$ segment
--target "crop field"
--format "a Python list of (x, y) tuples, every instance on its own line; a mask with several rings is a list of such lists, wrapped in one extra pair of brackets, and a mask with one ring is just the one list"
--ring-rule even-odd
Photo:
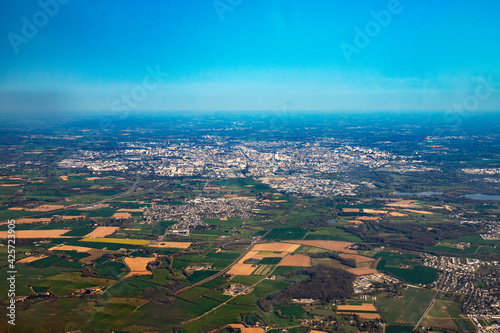
[(88, 238), (98, 238), (105, 237), (112, 234), (117, 230), (120, 228), (118, 227), (104, 227), (100, 226), (102, 227), (98, 227), (85, 236)]
[(301, 228), (275, 228), (264, 237), (264, 239), (270, 239), (289, 240), (302, 239), (307, 233), (307, 231)]
[(312, 266), (312, 262), (310, 257), (305, 255), (295, 254), (297, 255), (289, 255), (285, 257), (279, 262), (278, 266), (293, 266), (306, 267), (310, 267)]
[(126, 277), (130, 277), (144, 275), (152, 275), (152, 272), (146, 269), (148, 263), (152, 262), (156, 260), (156, 258), (134, 258), (126, 257), (128, 258), (124, 258), (124, 262), (130, 270), (130, 272)]
[(402, 297), (396, 298), (387, 298), (380, 300), (377, 304), (385, 319), (389, 324), (408, 325), (415, 325), (420, 318), (434, 296), (436, 292), (431, 290), (411, 288), (404, 290)]
[[(16, 238), (20, 239), (25, 238), (33, 239), (42, 238), (63, 238), (66, 236), (61, 236), (65, 233), (69, 231), (67, 230), (62, 229), (64, 230), (54, 229), (56, 230), (22, 230), (16, 231)], [(8, 237), (8, 231), (0, 231), (0, 239), (4, 239)]]
[(88, 252), (93, 249), (92, 248), (86, 247), (77, 246), (63, 245), (59, 245), (61, 246), (56, 246), (48, 249), (51, 251), (69, 251), (84, 252)]
[(290, 319), (295, 319), (306, 318), (310, 317), (308, 315), (301, 306), (297, 305), (286, 305), (284, 306), (279, 306), (274, 308), (274, 310), (281, 314), (283, 316)]
[(409, 269), (396, 267), (388, 267), (385, 260), (381, 260), (377, 266), (377, 270), (383, 271), (394, 275), (399, 278), (403, 279), (409, 283), (426, 284), (432, 283), (437, 280), (440, 271), (432, 268), (418, 265), (413, 267)]
[(25, 264), (33, 262), (37, 260), (38, 260), (48, 257), (46, 256), (28, 256), (30, 257), (26, 257), (17, 261), (17, 263), (25, 263)]
[(259, 265), (259, 267), (253, 271), (252, 275), (266, 275), (271, 271), (274, 266), (275, 265)]
[(279, 263), (282, 259), (281, 257), (264, 257), (266, 258), (262, 258), (259, 262), (260, 265), (274, 265)]
[(87, 238), (89, 237), (80, 240), (81, 242), (85, 242), (106, 243), (116, 244), (137, 245), (146, 245), (150, 243), (150, 241), (146, 240), (135, 239), (117, 238)]
[(189, 242), (159, 242), (161, 243), (156, 243), (149, 245), (149, 247), (166, 248), (171, 248), (186, 249), (193, 243)]

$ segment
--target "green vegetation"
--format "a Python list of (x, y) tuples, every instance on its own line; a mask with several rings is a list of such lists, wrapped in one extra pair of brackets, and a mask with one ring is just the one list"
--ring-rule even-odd
[(403, 290), (403, 296), (399, 298), (387, 298), (380, 300), (377, 304), (377, 306), (386, 320), (389, 324), (404, 325), (415, 325), (418, 321), (434, 296), (436, 292), (431, 290), (411, 288)]

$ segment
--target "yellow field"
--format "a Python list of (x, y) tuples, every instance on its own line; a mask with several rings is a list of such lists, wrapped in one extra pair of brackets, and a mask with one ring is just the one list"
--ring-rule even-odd
[(152, 275), (152, 272), (146, 269), (148, 263), (153, 262), (157, 259), (155, 258), (149, 258), (140, 257), (136, 258), (125, 258), (124, 261), (127, 266), (130, 270), (132, 272), (130, 272), (124, 277), (130, 277), (144, 275)]
[(151, 244), (150, 247), (165, 248), (175, 248), (186, 249), (193, 243), (189, 242), (161, 242), (159, 243)]
[[(57, 230), (22, 230), (16, 231), (15, 236), (20, 239), (21, 238), (73, 238), (70, 236), (60, 236), (63, 234), (69, 231), (70, 230), (55, 229)], [(8, 236), (8, 231), (0, 231), (0, 239), (9, 237)]]
[(137, 209), (123, 208), (122, 208), (117, 210), (119, 211), (117, 212), (142, 212), (145, 210), (141, 208)]
[(114, 243), (121, 244), (134, 245), (146, 245), (150, 243), (151, 242), (147, 240), (131, 239), (111, 238), (88, 238), (88, 237), (81, 240), (79, 241), (86, 242), (93, 242)]
[(105, 237), (112, 234), (117, 230), (120, 228), (118, 227), (98, 227), (90, 233), (85, 236), (88, 238), (94, 238)]

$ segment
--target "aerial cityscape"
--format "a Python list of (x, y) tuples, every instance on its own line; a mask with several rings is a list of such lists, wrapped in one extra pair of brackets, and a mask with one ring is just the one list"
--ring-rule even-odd
[(0, 4), (0, 68), (0, 306), (2, 310), (0, 332), (129, 333), (365, 333), (500, 332), (500, 57), (500, 5), (492, 0), (442, 2), (399, 0), (382, 1), (224, 0), (173, 2), (51, 0), (27, 1), (6, 0)]

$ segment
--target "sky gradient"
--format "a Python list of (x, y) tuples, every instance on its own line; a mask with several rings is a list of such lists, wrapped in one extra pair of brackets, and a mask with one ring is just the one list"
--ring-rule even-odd
[(51, 112), (143, 110), (161, 111), (204, 110), (210, 111), (243, 110), (444, 110), (463, 107), (468, 110), (500, 110), (500, 1), (419, 1), (287, 0), (186, 0), (182, 1), (80, 0), (60, 0), (55, 8), (56, 0), (2, 0), (0, 6), (0, 112)]

